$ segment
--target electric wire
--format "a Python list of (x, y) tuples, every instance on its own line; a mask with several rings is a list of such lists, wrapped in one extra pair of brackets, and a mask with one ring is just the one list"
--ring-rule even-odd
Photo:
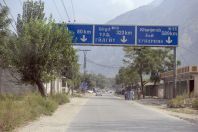
[(70, 18), (68, 14), (68, 12), (66, 8), (65, 4), (63, 0), (61, 0), (63, 6), (68, 19), (68, 22), (70, 22)]
[(179, 46), (181, 47), (181, 48), (187, 51), (192, 54), (197, 55), (198, 55), (198, 53), (187, 48)]
[(73, 0), (69, 0), (71, 1), (72, 9), (74, 22), (73, 20), (74, 24), (76, 21), (76, 19), (74, 7)]
[(55, 0), (52, 0), (55, 6), (57, 12), (61, 21), (62, 17), (63, 18), (59, 10)]
[(113, 68), (118, 69), (122, 67), (120, 66), (113, 66), (101, 64), (95, 62), (89, 59), (87, 59), (87, 62), (94, 64), (101, 67), (108, 68)]
[[(16, 24), (15, 22), (15, 27), (12, 22), (10, 23), (15, 32), (17, 33), (16, 26), (15, 28)], [(6, 5), (7, 9), (8, 7), (5, 1), (3, 0), (5, 5)], [(0, 4), (1, 8), (3, 8), (3, 5)], [(12, 19), (14, 19), (13, 16), (11, 15)], [(6, 16), (7, 19), (10, 19), (8, 18), (10, 17)], [(10, 15), (11, 13), (9, 10)], [(14, 20), (14, 21), (15, 21), (16, 20)]]
[(185, 58), (181, 52), (179, 53), (181, 54), (179, 54), (181, 58), (184, 62), (186, 65), (187, 63), (187, 62)]
[[(15, 23), (16, 26), (16, 22), (13, 15), (12, 14), (10, 10), (9, 11), (10, 15)], [(4, 1), (6, 0), (3, 0), (4, 3), (7, 8), (9, 8), (6, 2)]]

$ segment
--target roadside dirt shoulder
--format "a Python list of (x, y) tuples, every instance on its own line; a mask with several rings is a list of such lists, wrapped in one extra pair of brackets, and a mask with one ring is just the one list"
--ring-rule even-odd
[(43, 116), (32, 122), (31, 122), (27, 125), (16, 129), (14, 132), (65, 132), (67, 129), (70, 123), (75, 116), (80, 111), (82, 106), (87, 102), (88, 98), (84, 97), (80, 98), (71, 98), (70, 103), (60, 106), (59, 107), (52, 116)]
[(178, 112), (174, 112), (170, 110), (164, 106), (158, 106), (149, 104), (141, 103), (140, 101), (136, 101), (133, 103), (137, 103), (136, 104), (151, 108), (152, 109), (156, 111), (161, 112), (165, 114), (167, 114), (171, 116), (172, 116), (188, 121), (192, 123), (198, 124), (198, 115), (196, 114), (187, 114)]

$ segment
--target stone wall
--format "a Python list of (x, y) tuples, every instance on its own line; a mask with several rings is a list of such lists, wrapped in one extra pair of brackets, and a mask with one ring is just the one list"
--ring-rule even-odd
[(22, 84), (20, 81), (19, 76), (20, 75), (15, 72), (12, 72), (7, 69), (4, 69), (0, 68), (0, 93), (3, 94), (17, 94), (17, 95), (26, 93), (36, 91), (37, 89), (37, 87), (35, 86)]

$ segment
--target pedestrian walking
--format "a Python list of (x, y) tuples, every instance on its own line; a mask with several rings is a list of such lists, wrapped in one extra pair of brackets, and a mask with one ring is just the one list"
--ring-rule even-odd
[(133, 89), (131, 92), (132, 100), (136, 99), (135, 98), (135, 93)]

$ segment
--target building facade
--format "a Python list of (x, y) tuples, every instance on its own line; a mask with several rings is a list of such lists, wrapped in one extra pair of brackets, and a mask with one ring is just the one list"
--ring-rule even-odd
[[(182, 95), (186, 94), (190, 96), (192, 95), (197, 96), (198, 96), (198, 66), (189, 66), (185, 67), (179, 68), (177, 70), (177, 82), (176, 95)], [(173, 75), (173, 71), (168, 72), (162, 73), (160, 74), (162, 81), (163, 79), (164, 85), (163, 83), (164, 91), (164, 98), (173, 98), (173, 92), (174, 84), (173, 79), (174, 81)]]

